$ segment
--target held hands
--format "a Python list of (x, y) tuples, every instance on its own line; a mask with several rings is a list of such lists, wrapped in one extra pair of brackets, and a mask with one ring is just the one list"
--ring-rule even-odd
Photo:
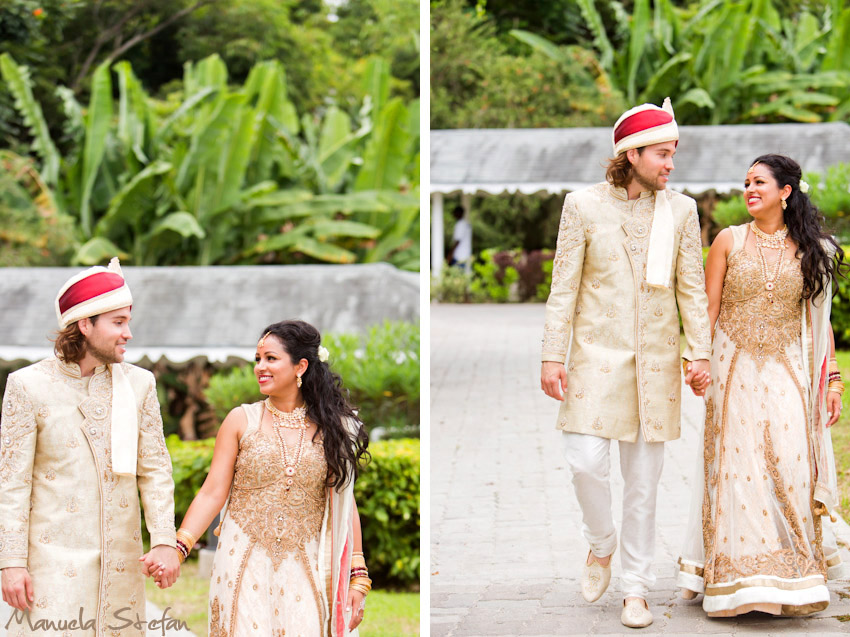
[(695, 396), (704, 396), (708, 387), (711, 383), (710, 364), (708, 360), (700, 359), (701, 360), (690, 361), (685, 363), (685, 383), (690, 386)]
[(144, 575), (154, 577), (158, 587), (162, 589), (168, 588), (173, 585), (180, 574), (180, 569), (177, 549), (166, 545), (158, 545), (138, 559), (142, 564), (142, 571)]
[(25, 611), (30, 609), (29, 602), (34, 601), (34, 595), (31, 577), (28, 571), (25, 567), (10, 567), (2, 570), (2, 600), (17, 610)]
[(348, 597), (346, 607), (346, 612), (351, 612), (351, 619), (349, 625), (349, 630), (355, 630), (363, 620), (365, 612), (365, 596), (362, 592), (351, 589), (349, 589)]
[(564, 395), (567, 389), (567, 373), (563, 363), (547, 361), (542, 362), (541, 377), (541, 389), (550, 397), (560, 401), (564, 401)]
[(827, 391), (826, 398), (826, 402), (828, 419), (825, 425), (827, 428), (832, 426), (840, 417), (842, 405), (841, 394), (834, 391)]

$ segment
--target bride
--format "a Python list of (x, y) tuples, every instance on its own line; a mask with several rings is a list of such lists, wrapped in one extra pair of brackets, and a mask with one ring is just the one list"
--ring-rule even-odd
[(714, 332), (711, 365), (713, 379), (706, 395), (706, 414), (702, 455), (685, 548), (679, 562), (678, 583), (687, 599), (704, 592), (703, 608), (709, 616), (734, 616), (756, 610), (776, 615), (803, 615), (823, 610), (828, 605), (827, 570), (837, 564), (838, 554), (825, 555), (821, 516), (837, 504), (835, 470), (828, 428), (839, 419), (843, 386), (834, 356), (834, 341), (829, 319), (832, 282), (848, 269), (842, 249), (822, 228), (822, 216), (806, 194), (808, 187), (795, 160), (779, 155), (765, 155), (756, 159), (746, 174), (744, 196), (753, 222), (721, 231), (710, 249), (706, 269), (709, 316)]

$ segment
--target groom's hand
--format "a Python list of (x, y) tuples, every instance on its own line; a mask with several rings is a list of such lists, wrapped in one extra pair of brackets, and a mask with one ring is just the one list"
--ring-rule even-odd
[(710, 362), (704, 358), (699, 360), (691, 361), (687, 363), (687, 372), (685, 376), (685, 383), (690, 386), (693, 392), (697, 396), (704, 396), (708, 387), (711, 382)]
[(16, 609), (22, 611), (31, 609), (28, 602), (33, 602), (34, 596), (32, 582), (30, 575), (25, 567), (10, 567), (2, 570), (2, 574), (0, 577), (2, 580), (2, 599), (11, 606)]
[(541, 389), (549, 396), (559, 401), (563, 401), (567, 386), (567, 373), (563, 363), (548, 361), (542, 362), (541, 377)]
[(166, 545), (158, 545), (139, 559), (144, 563), (143, 569), (147, 575), (153, 576), (159, 588), (164, 589), (173, 585), (180, 573), (180, 564), (176, 549)]

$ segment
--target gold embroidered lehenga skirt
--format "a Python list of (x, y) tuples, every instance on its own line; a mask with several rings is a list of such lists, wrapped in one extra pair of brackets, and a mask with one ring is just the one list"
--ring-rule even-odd
[(778, 615), (803, 615), (825, 609), (829, 602), (820, 516), (813, 513), (814, 466), (807, 406), (807, 395), (800, 334), (802, 279), (797, 259), (788, 262), (773, 294), (768, 297), (758, 261), (741, 249), (729, 256), (718, 323), (712, 348), (712, 384), (707, 394), (702, 461), (699, 468), (686, 546), (680, 561), (678, 585), (704, 593), (703, 608), (711, 616), (732, 616), (756, 610)]
[(327, 620), (324, 616), (320, 585), (327, 590), (327, 583), (319, 581), (319, 543), (325, 504), (327, 467), (321, 442), (304, 441), (305, 449), (294, 477), (285, 476), (278, 443), (273, 432), (263, 432), (259, 425), (262, 402), (247, 406), (248, 426), (240, 442), (230, 500), (221, 529), (210, 585), (209, 637), (237, 637), (261, 635), (265, 637), (316, 637), (327, 633)]

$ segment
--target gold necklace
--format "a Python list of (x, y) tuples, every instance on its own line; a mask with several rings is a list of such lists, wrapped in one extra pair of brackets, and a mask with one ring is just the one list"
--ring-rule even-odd
[(788, 229), (787, 224), (773, 234), (769, 234), (761, 230), (753, 219), (750, 225), (753, 232), (757, 239), (757, 244), (760, 244), (764, 247), (772, 248), (774, 249), (785, 248), (785, 240), (788, 234)]
[[(308, 427), (306, 419), (306, 406), (296, 408), (291, 412), (284, 412), (276, 408), (271, 402), (270, 398), (267, 398), (264, 403), (272, 417), (274, 428), (278, 438), (282, 458), (284, 465), (284, 473), (287, 477), (285, 489), (289, 491), (293, 483), (293, 479), (303, 454), (305, 434)], [(294, 458), (290, 457), (288, 446), (282, 434), (281, 428), (300, 429), (298, 446)]]
[[(753, 220), (751, 227), (756, 237), (756, 246), (761, 262), (763, 277), (765, 281), (764, 286), (767, 292), (767, 297), (770, 303), (774, 302), (773, 295), (773, 291), (783, 268), (784, 262), (784, 255), (786, 247), (786, 239), (788, 232), (787, 225), (772, 235), (765, 233), (758, 228)], [(780, 251), (771, 277), (771, 275), (764, 252), (764, 248), (779, 249)]]
[(274, 424), (278, 426), (293, 429), (303, 429), (307, 428), (306, 415), (306, 406), (297, 407), (291, 412), (285, 412), (277, 409), (272, 403), (268, 396), (264, 402), (266, 408), (272, 416)]

